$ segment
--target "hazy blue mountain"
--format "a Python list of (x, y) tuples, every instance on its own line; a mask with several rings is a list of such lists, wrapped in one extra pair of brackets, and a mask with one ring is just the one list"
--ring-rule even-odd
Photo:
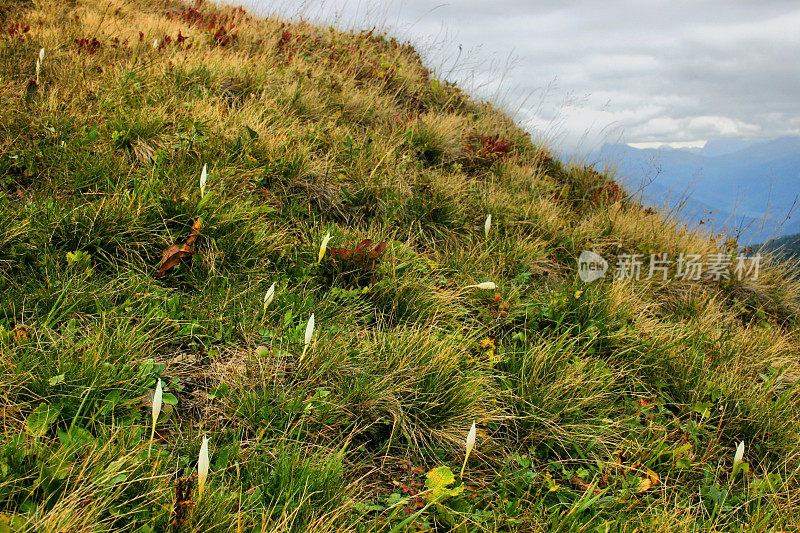
[(771, 240), (763, 245), (763, 249), (765, 252), (772, 253), (788, 258), (800, 258), (800, 233), (798, 233)]
[(752, 141), (740, 139), (723, 139), (725, 140), (708, 141), (705, 146), (696, 152), (707, 157), (712, 157), (730, 154), (744, 149), (754, 144), (754, 142)]
[(707, 217), (707, 211), (713, 211), (711, 225), (715, 231), (726, 229), (739, 233), (741, 242), (746, 244), (765, 241), (771, 238), (800, 231), (800, 213), (786, 221), (786, 217), (800, 197), (800, 136), (788, 136), (761, 142), (737, 140), (709, 142), (703, 149), (637, 149), (624, 144), (608, 144), (590, 156), (590, 161), (596, 161), (615, 171), (619, 179), (632, 191), (641, 191), (643, 202), (661, 207), (674, 208), (685, 202), (679, 214), (694, 226)]

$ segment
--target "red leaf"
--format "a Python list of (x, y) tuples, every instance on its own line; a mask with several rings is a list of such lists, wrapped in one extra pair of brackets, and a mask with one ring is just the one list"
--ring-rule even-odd
[(356, 246), (354, 250), (355, 252), (359, 252), (365, 249), (370, 247), (372, 243), (371, 239), (365, 239), (362, 241)]
[(377, 259), (385, 253), (387, 246), (386, 242), (384, 241), (375, 246), (372, 250), (367, 252), (367, 257), (372, 260)]

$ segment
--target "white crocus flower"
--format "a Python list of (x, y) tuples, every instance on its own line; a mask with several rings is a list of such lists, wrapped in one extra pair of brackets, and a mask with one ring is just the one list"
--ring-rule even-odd
[(313, 336), (315, 325), (315, 315), (312, 313), (308, 321), (305, 329), (304, 346), (303, 351), (300, 358), (301, 363), (303, 359)]
[(39, 52), (35, 67), (35, 71), (36, 81), (37, 87), (40, 83), (40, 72), (45, 56), (45, 49), (41, 48)]
[(332, 238), (330, 233), (326, 233), (321, 242), (318, 255), (318, 263), (322, 261), (326, 251), (327, 245)]
[(201, 173), (200, 182), (200, 186), (201, 198), (204, 197), (205, 193), (208, 174), (207, 171), (207, 164), (204, 164), (204, 166)]
[(484, 225), (484, 229), (485, 237), (489, 238), (488, 237), (491, 227), (492, 220), (492, 216), (490, 213), (486, 218)]
[(473, 422), (469, 431), (465, 442), (466, 448), (466, 452), (460, 475), (463, 479), (463, 475), (468, 458), (474, 447), (476, 439), (476, 426), (475, 422)]
[(735, 465), (742, 461), (745, 449), (745, 445), (744, 441), (741, 441), (737, 447), (734, 458), (734, 465)]
[(197, 467), (198, 473), (198, 501), (202, 495), (208, 474), (209, 468), (208, 436), (204, 436), (199, 454)]
[(152, 419), (151, 434), (148, 449), (148, 456), (150, 451), (154, 437), (154, 433), (158, 418), (162, 407), (163, 397), (162, 380), (159, 377), (152, 401)]
[(464, 288), (475, 288), (489, 290), (494, 290), (498, 287), (497, 286), (494, 282), (483, 282), (481, 283), (468, 286)]
[(306, 345), (309, 344), (313, 336), (315, 324), (315, 315), (312, 313), (308, 321), (305, 331), (305, 335), (304, 340)]
[(273, 282), (267, 291), (264, 297), (264, 303), (263, 308), (265, 312), (267, 308), (271, 303), (274, 299), (276, 282)]
[(745, 444), (743, 440), (738, 445), (735, 453), (731, 478), (735, 478), (739, 472), (743, 472), (746, 474), (749, 470), (749, 464), (744, 460)]

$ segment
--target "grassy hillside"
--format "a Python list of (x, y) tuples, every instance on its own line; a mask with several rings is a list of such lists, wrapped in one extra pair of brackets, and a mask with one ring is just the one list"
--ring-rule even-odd
[[(580, 165), (556, 161), (500, 111), (432, 78), (413, 48), (370, 32), (347, 33), (308, 24), (256, 19), (239, 9), (168, 1), (5, 1), (0, 4), (0, 407), (0, 531), (605, 531), (790, 530), (800, 527), (800, 423), (798, 308), (800, 287), (781, 264), (763, 265), (758, 279), (648, 281), (605, 278), (586, 285), (578, 277), (576, 258), (585, 249), (610, 258), (620, 253), (723, 254), (737, 245), (684, 230), (629, 201), (612, 180)], [(151, 434), (152, 406), (160, 382), (162, 409)], [(198, 478), (197, 466), (207, 436), (208, 474)], [(474, 421), (477, 442), (465, 463), (465, 442)]]

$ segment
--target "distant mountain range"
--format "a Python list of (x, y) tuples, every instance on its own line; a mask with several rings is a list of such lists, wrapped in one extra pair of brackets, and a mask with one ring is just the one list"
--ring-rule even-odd
[[(737, 237), (742, 245), (764, 242), (776, 237), (800, 232), (800, 162), (800, 136), (786, 136), (767, 141), (726, 140), (709, 142), (702, 148), (660, 149), (638, 149), (625, 144), (607, 144), (589, 156), (589, 161), (598, 163), (614, 173), (629, 191), (639, 195), (643, 203), (674, 211), (691, 226), (707, 228), (715, 232), (725, 231)], [(786, 218), (796, 208), (793, 216)]]
[(763, 250), (766, 252), (770, 252), (775, 253), (786, 258), (800, 258), (800, 233), (797, 234), (789, 235), (772, 240), (763, 245)]

